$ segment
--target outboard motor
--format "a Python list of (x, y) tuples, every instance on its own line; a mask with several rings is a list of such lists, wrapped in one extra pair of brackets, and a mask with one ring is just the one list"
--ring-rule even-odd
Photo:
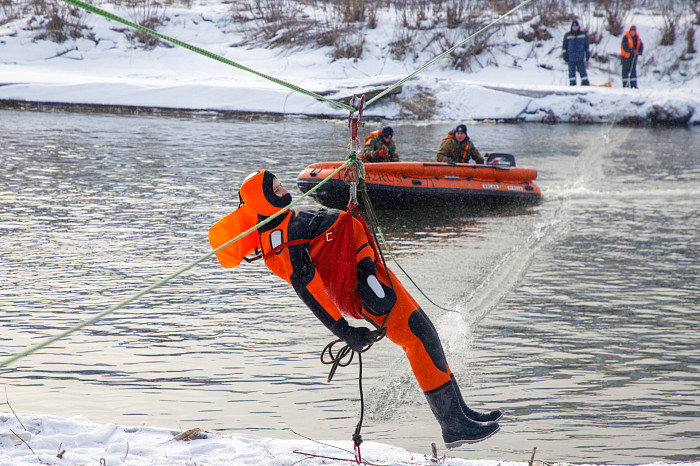
[(486, 163), (488, 165), (492, 165), (500, 167), (516, 167), (515, 159), (514, 155), (506, 153), (489, 153)]

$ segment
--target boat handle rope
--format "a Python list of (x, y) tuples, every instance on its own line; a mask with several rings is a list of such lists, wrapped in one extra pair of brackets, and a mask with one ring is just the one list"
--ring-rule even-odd
[(88, 325), (95, 323), (108, 315), (135, 301), (148, 293), (165, 284), (204, 261), (231, 244), (238, 241), (259, 228), (270, 222), (292, 208), (302, 200), (314, 192), (344, 168), (357, 160), (355, 152), (347, 155), (347, 160), (331, 173), (329, 176), (322, 180), (315, 186), (280, 211), (260, 222), (214, 250), (185, 266), (161, 280), (91, 318), (87, 319), (57, 335), (48, 339), (13, 356), (5, 360), (0, 362), (0, 369), (39, 350), (59, 340), (64, 338)]

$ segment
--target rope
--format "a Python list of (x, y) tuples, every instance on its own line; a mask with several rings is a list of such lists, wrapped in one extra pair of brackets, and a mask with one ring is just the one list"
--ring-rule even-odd
[(165, 284), (209, 258), (222, 249), (239, 240), (278, 217), (315, 191), (344, 168), (356, 160), (355, 154), (350, 154), (345, 162), (326, 178), (320, 182), (315, 186), (283, 209), (242, 233), (216, 249), (191, 263), (181, 268), (174, 273), (117, 304), (98, 314), (39, 344), (9, 358), (0, 363), (0, 368), (4, 367), (41, 349), (77, 331), (86, 326), (96, 322), (117, 310), (127, 305), (159, 287)]
[(449, 54), (469, 40), (480, 34), (516, 11), (532, 1), (533, 0), (524, 0), (524, 1), (488, 24), (466, 38), (446, 51), (430, 60), (424, 65), (401, 80), (393, 84), (383, 91), (368, 101), (366, 104), (368, 106), (396, 88), (409, 80), (445, 56)]
[(149, 34), (189, 50), (207, 57), (251, 73), (270, 81), (293, 90), (312, 97), (318, 100), (324, 101), (342, 109), (352, 112), (356, 111), (356, 109), (343, 103), (326, 98), (318, 94), (300, 87), (254, 70), (225, 58), (219, 55), (162, 34), (150, 29), (127, 20), (94, 6), (79, 0), (62, 0), (62, 1), (87, 11), (104, 17)]
[[(459, 311), (443, 307), (437, 304), (429, 298), (410, 276), (401, 266), (391, 251), (379, 226), (379, 223), (375, 212), (369, 198), (369, 195), (366, 190), (364, 179), (358, 183), (358, 188), (361, 192), (366, 213), (365, 215), (372, 229), (372, 233), (376, 240), (378, 235), (382, 244), (393, 261), (402, 272), (428, 301), (439, 309), (449, 312), (454, 312), (459, 313)], [(387, 269), (388, 269), (383, 255), (382, 248), (378, 248), (382, 262)], [(387, 275), (391, 286), (393, 288), (390, 275)]]
[(452, 312), (459, 313), (459, 311), (453, 309), (449, 309), (441, 306), (437, 304), (429, 298), (410, 276), (401, 266), (391, 251), (379, 226), (377, 226), (378, 232), (384, 247), (387, 251), (393, 261), (402, 272), (428, 301), (435, 306), (440, 309), (448, 312)]
[(320, 359), (323, 364), (332, 366), (328, 376), (327, 382), (331, 381), (338, 367), (346, 367), (352, 363), (355, 353), (357, 353), (359, 365), (358, 383), (359, 387), (360, 403), (360, 417), (352, 437), (354, 444), (354, 450), (357, 464), (361, 464), (361, 458), (360, 445), (362, 442), (361, 430), (364, 417), (364, 400), (362, 379), (363, 375), (363, 367), (361, 354), (369, 350), (374, 343), (382, 339), (386, 335), (386, 330), (384, 326), (368, 333), (367, 337), (370, 342), (368, 346), (359, 351), (353, 351), (346, 343), (335, 355), (332, 348), (339, 343), (343, 343), (343, 340), (339, 339), (332, 341), (323, 349)]

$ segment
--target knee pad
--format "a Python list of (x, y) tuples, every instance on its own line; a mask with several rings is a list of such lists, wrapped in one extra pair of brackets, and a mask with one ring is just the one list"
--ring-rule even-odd
[(393, 308), (396, 303), (396, 294), (391, 288), (380, 281), (376, 274), (376, 268), (373, 262), (370, 258), (365, 258), (358, 263), (358, 291), (361, 297), (363, 305), (366, 311), (375, 316), (381, 316), (385, 315)]

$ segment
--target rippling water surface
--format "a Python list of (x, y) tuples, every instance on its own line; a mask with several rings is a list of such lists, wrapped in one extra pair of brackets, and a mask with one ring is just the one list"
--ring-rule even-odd
[[(476, 409), (503, 408), (507, 413), (500, 434), (480, 444), (450, 452), (454, 456), (528, 461), (533, 447), (543, 461), (627, 463), (698, 460), (700, 453), (700, 129), (638, 129), (601, 127), (471, 124), (468, 131), (480, 150), (514, 152), (520, 166), (537, 167), (545, 201), (537, 207), (489, 212), (435, 211), (379, 214), (391, 248), (404, 269), (432, 300), (457, 312), (445, 312), (429, 304), (407, 280), (403, 280), (436, 323), (465, 396)], [(296, 195), (295, 177), (304, 166), (318, 160), (343, 159), (348, 135), (345, 121), (252, 121), (0, 111), (0, 359), (9, 357), (109, 308), (208, 253), (207, 228), (238, 205), (235, 194), (240, 179), (257, 168), (271, 168)], [(258, 263), (224, 271), (212, 258), (119, 311), (0, 371), (0, 380), (14, 411), (73, 416), (84, 412), (92, 421), (243, 432), (287, 438), (350, 439), (359, 411), (356, 365), (339, 372), (330, 385), (317, 355), (331, 337), (288, 287)], [(431, 441), (441, 446), (439, 429), (399, 349), (384, 340), (364, 356), (367, 411), (362, 436), (428, 454)], [(397, 144), (404, 160), (429, 160), (451, 123), (423, 125), (395, 124)]]

